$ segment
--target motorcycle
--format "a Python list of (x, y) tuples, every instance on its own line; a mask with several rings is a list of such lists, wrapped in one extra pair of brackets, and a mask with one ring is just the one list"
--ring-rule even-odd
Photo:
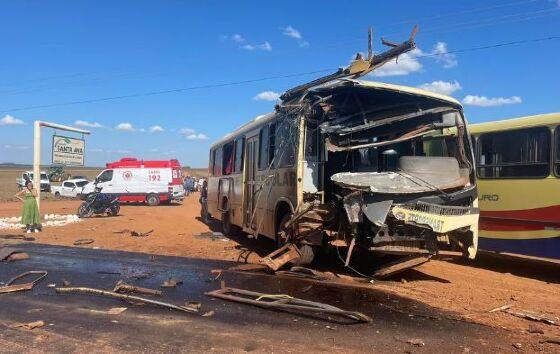
[(94, 192), (90, 193), (85, 199), (85, 200), (80, 206), (78, 210), (78, 216), (81, 218), (86, 218), (90, 217), (95, 214), (106, 214), (109, 216), (115, 216), (119, 214), (120, 208), (118, 197), (103, 193), (101, 193), (102, 188), (96, 187)]

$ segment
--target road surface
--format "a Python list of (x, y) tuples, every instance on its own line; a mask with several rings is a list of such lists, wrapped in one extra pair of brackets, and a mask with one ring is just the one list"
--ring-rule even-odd
[[(425, 353), (508, 352), (514, 349), (510, 332), (451, 319), (451, 315), (381, 290), (326, 286), (302, 280), (280, 278), (266, 275), (238, 274), (227, 272), (218, 280), (210, 279), (210, 269), (230, 267), (232, 262), (168, 256), (153, 256), (149, 254), (34, 244), (17, 245), (31, 255), (30, 259), (12, 263), (0, 263), (0, 282), (28, 270), (47, 270), (50, 274), (31, 291), (0, 295), (0, 347), (2, 352), (123, 352), (127, 351), (151, 353), (206, 352), (411, 352)], [(221, 279), (231, 286), (271, 293), (284, 293), (362, 312), (374, 318), (371, 324), (346, 324), (317, 317), (272, 311), (206, 297), (203, 292), (219, 288)], [(139, 306), (112, 299), (72, 294), (58, 295), (49, 284), (61, 284), (65, 279), (73, 286), (88, 286), (110, 290), (119, 279), (141, 286), (156, 288), (170, 276), (184, 281), (177, 288), (165, 290), (162, 300), (182, 305), (186, 300), (202, 302), (201, 314), (214, 310), (213, 316), (206, 317), (147, 306)], [(29, 322), (43, 320), (46, 326), (31, 330), (11, 328), (14, 324)], [(126, 311), (118, 315), (101, 313), (114, 307), (128, 307)], [(414, 309), (414, 311), (395, 311), (391, 309)], [(429, 314), (428, 318), (411, 314)]]

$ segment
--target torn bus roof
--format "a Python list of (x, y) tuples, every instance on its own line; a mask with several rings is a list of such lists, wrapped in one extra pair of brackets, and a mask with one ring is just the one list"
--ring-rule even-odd
[[(365, 80), (349, 79), (341, 79), (337, 82), (346, 83), (351, 83), (353, 87), (359, 87), (367, 89), (384, 91), (388, 91), (396, 93), (406, 94), (421, 97), (430, 98), (448, 103), (454, 106), (460, 107), (461, 103), (454, 98), (449, 96), (418, 88), (414, 87), (378, 82)], [(311, 89), (311, 91), (320, 90), (321, 86)]]

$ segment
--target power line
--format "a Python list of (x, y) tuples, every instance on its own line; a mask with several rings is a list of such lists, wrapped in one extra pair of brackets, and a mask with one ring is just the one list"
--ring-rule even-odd
[[(299, 77), (309, 75), (335, 71), (337, 68), (326, 68), (318, 70), (291, 74), (264, 77), (260, 78), (236, 81), (222, 83), (201, 85), (165, 90), (154, 91), (124, 95), (73, 101), (68, 102), (21, 107), (7, 110), (0, 110), (1, 113), (6, 113), (36, 109), (57, 107), (100, 102), (117, 100), (140, 97), (159, 95), (189, 91), (212, 88), (216, 88), (246, 84), (252, 83), (279, 79)], [(559, 40), (560, 36), (550, 36), (538, 38), (498, 43), (490, 45), (465, 48), (445, 52), (447, 53), (437, 53), (418, 55), (409, 60), (420, 58), (433, 57), (437, 57), (443, 54), (455, 54), (492, 49), (503, 47), (533, 43), (555, 40)], [(403, 58), (401, 61), (407, 59)]]
[[(533, 11), (528, 11), (512, 14), (459, 23), (456, 23), (450, 26), (429, 27), (422, 30), (423, 35), (429, 35), (434, 33), (443, 34), (461, 30), (466, 30), (502, 24), (515, 23), (544, 17), (559, 14), (560, 8), (550, 8)], [(430, 19), (446, 17), (453, 15), (478, 12), (510, 6), (536, 2), (538, 0), (524, 0), (509, 3), (493, 5), (454, 12), (437, 15), (427, 18), (423, 18), (418, 22), (422, 22)], [(7, 96), (39, 92), (60, 88), (62, 86), (58, 85), (53, 87), (29, 88), (24, 88), (16, 90), (12, 90), (0, 91), (0, 94)], [(80, 84), (101, 83), (110, 81), (112, 78), (95, 78), (91, 79), (84, 79), (63, 83), (68, 85), (62, 85), (72, 87)], [(343, 42), (316, 46), (320, 48), (338, 47), (354, 42), (363, 41), (363, 39), (354, 38), (346, 40)], [(144, 73), (140, 75), (131, 73), (121, 73), (115, 76), (125, 77), (160, 76), (171, 75), (169, 74), (154, 74)], [(66, 77), (90, 76), (84, 72), (83, 74), (77, 74), (39, 79), (36, 81), (46, 81)], [(392, 24), (386, 24), (385, 26), (416, 22), (411, 20), (396, 22)], [(389, 36), (400, 35), (405, 32), (393, 32), (384, 35)]]

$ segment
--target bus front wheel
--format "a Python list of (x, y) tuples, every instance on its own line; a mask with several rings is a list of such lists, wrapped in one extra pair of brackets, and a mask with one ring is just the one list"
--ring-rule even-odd
[[(297, 246), (300, 252), (300, 258), (293, 261), (291, 263), (296, 266), (304, 266), (309, 265), (313, 262), (315, 255), (316, 250), (313, 246), (306, 244), (301, 244)], [(286, 214), (281, 220), (279, 224), (278, 229), (276, 233), (276, 242), (277, 248), (283, 247), (287, 242), (291, 242), (290, 238), (289, 231), (286, 227), (287, 224), (291, 218), (291, 214)]]

